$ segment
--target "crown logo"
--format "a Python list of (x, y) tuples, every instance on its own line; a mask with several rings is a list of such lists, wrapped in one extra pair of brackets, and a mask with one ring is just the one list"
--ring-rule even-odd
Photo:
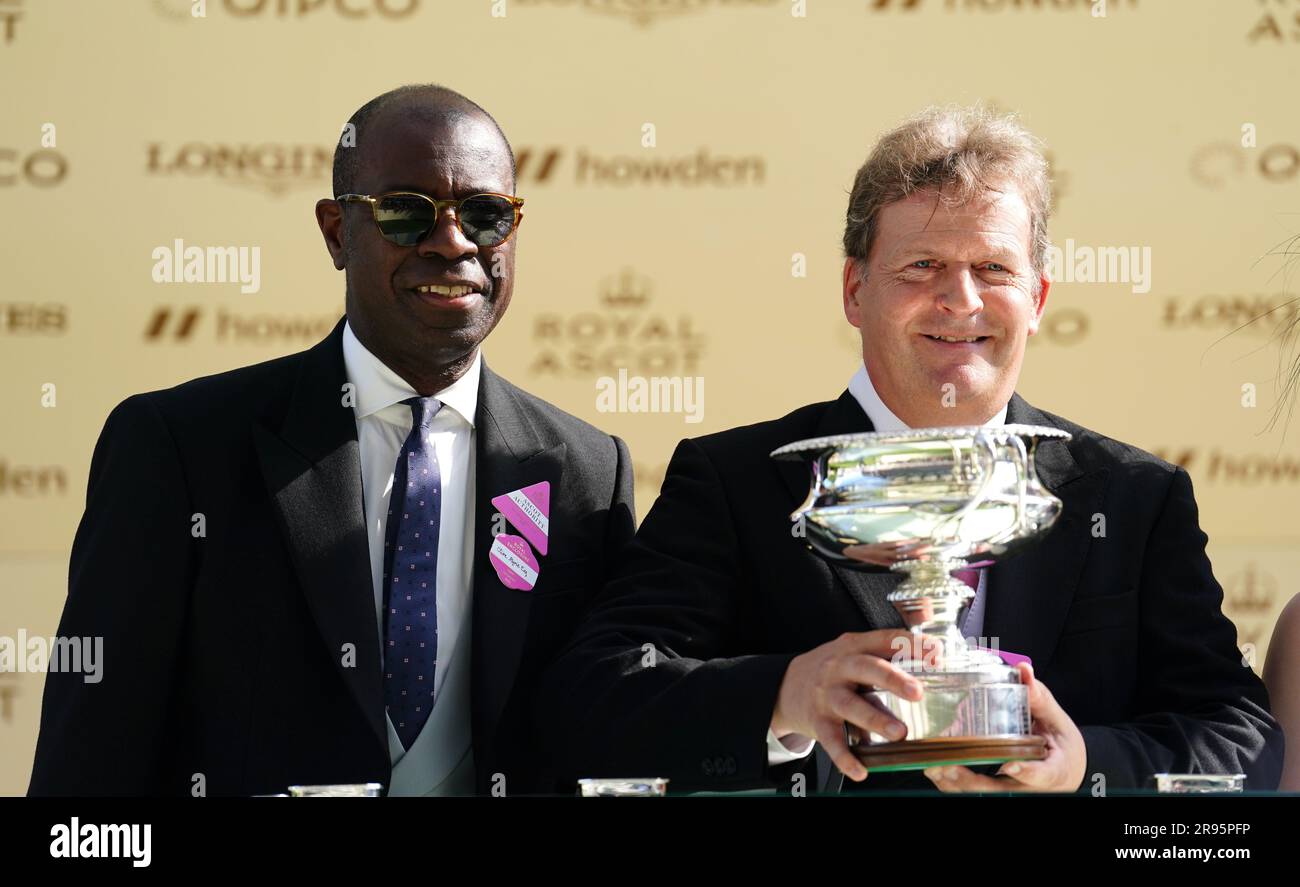
[(652, 285), (649, 279), (636, 273), (630, 268), (625, 268), (616, 276), (605, 278), (601, 285), (600, 300), (606, 305), (612, 308), (640, 308), (648, 302)]
[(702, 7), (701, 0), (659, 0), (651, 5), (642, 0), (588, 0), (586, 7), (593, 11), (629, 18), (637, 27), (648, 27), (656, 21), (697, 11)]
[(1269, 611), (1277, 595), (1277, 582), (1272, 576), (1259, 573), (1255, 565), (1251, 562), (1243, 572), (1236, 574), (1229, 579), (1225, 591), (1225, 595), (1231, 608), (1235, 611), (1256, 614)]

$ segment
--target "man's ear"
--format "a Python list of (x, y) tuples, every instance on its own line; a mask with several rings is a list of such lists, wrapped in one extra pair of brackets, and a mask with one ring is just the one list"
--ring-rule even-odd
[(847, 257), (844, 263), (842, 277), (842, 284), (843, 308), (847, 321), (855, 327), (860, 327), (860, 312), (861, 308), (859, 300), (863, 276), (859, 271), (860, 267), (865, 271), (865, 266), (860, 266), (859, 261), (851, 257)]
[(1052, 282), (1045, 270), (1040, 277), (1040, 289), (1038, 293), (1033, 315), (1028, 326), (1028, 334), (1033, 335), (1037, 333)]
[(342, 205), (333, 199), (320, 199), (315, 206), (316, 218), (336, 270), (343, 270), (345, 266), (345, 256)]

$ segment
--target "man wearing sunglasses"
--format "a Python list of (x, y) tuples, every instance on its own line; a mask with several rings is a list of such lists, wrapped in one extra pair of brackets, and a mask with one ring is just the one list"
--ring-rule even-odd
[[(571, 763), (571, 774), (668, 776), (677, 788), (814, 790), (840, 784), (837, 770), (862, 787), (954, 791), (1109, 791), (1146, 786), (1154, 773), (1245, 773), (1247, 789), (1273, 790), (1279, 779), (1283, 741), (1263, 686), (1240, 652), (1208, 559), (1188, 474), (1156, 457), (1033, 407), (1015, 393), (1029, 335), (1035, 334), (1049, 293), (1047, 221), (1051, 199), (1046, 164), (1036, 139), (1013, 119), (976, 109), (934, 110), (907, 122), (881, 140), (857, 174), (846, 215), (842, 299), (846, 319), (860, 334), (862, 359), (842, 394), (771, 420), (680, 443), (669, 465), (660, 496), (641, 525), (613, 581), (601, 592), (574, 641), (544, 681), (536, 703), (549, 740)], [(771, 459), (770, 452), (792, 442), (835, 434), (1010, 423), (1050, 426), (1070, 432), (1071, 441), (1045, 440), (1037, 449), (1038, 474), (1064, 507), (1052, 531), (1026, 551), (983, 570), (962, 571), (973, 597), (961, 627), (966, 637), (997, 639), (998, 649), (1033, 661), (1017, 665), (1047, 757), (981, 772), (961, 765), (870, 775), (846, 743), (845, 730), (902, 740), (907, 726), (860, 695), (874, 687), (919, 700), (920, 685), (891, 659), (931, 657), (932, 645), (915, 643), (886, 597), (904, 577), (826, 563), (811, 553), (788, 517), (808, 497), (808, 467)]]
[(433, 85), (400, 88), (370, 101), (353, 115), (334, 160), (334, 198), (319, 201), (315, 213), (334, 267), (346, 273), (346, 315), (326, 339), (306, 352), (127, 399), (111, 413), (93, 456), (86, 511), (76, 536), (60, 636), (102, 636), (105, 663), (100, 683), (49, 674), (30, 793), (262, 795), (297, 785), (382, 783), (391, 794), (515, 794), (551, 790), (550, 767), (533, 742), (527, 707), (536, 673), (573, 629), (609, 562), (633, 531), (632, 472), (625, 444), (516, 387), (487, 368), (480, 346), (510, 305), (523, 200), (515, 195), (514, 153), (491, 115), (457, 92)]

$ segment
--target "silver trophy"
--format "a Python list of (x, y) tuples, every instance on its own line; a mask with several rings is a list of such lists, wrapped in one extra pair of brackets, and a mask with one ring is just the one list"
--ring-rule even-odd
[(1027, 687), (1019, 682), (1019, 673), (995, 652), (969, 646), (958, 623), (975, 592), (951, 573), (992, 563), (1031, 544), (1049, 530), (1062, 510), (1062, 502), (1041, 484), (1034, 463), (1035, 448), (1042, 439), (1069, 440), (1070, 434), (1048, 426), (1008, 425), (997, 427), (953, 427), (839, 435), (800, 441), (774, 450), (772, 458), (811, 462), (811, 488), (807, 499), (792, 515), (813, 551), (834, 563), (868, 569), (874, 566), (907, 574), (888, 598), (912, 632), (941, 638), (944, 652), (940, 666), (912, 659), (894, 660), (922, 684), (922, 699), (911, 702), (879, 689), (866, 692), (868, 700), (890, 712), (908, 727), (907, 739), (895, 742), (873, 732), (863, 739), (850, 733), (852, 749), (869, 769), (889, 771), (953, 764), (989, 764), (1044, 757), (1044, 738), (1032, 734)]

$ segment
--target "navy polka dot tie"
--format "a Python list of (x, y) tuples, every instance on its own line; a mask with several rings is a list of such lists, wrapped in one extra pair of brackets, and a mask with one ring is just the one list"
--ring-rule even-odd
[(434, 684), (437, 650), (437, 606), (436, 590), (441, 494), (439, 463), (428, 437), (429, 423), (442, 405), (437, 399), (412, 397), (401, 402), (411, 407), (413, 426), (397, 458), (387, 518), (384, 579), (386, 616), (385, 635), (385, 698), (388, 715), (405, 749), (410, 749), (434, 706)]

